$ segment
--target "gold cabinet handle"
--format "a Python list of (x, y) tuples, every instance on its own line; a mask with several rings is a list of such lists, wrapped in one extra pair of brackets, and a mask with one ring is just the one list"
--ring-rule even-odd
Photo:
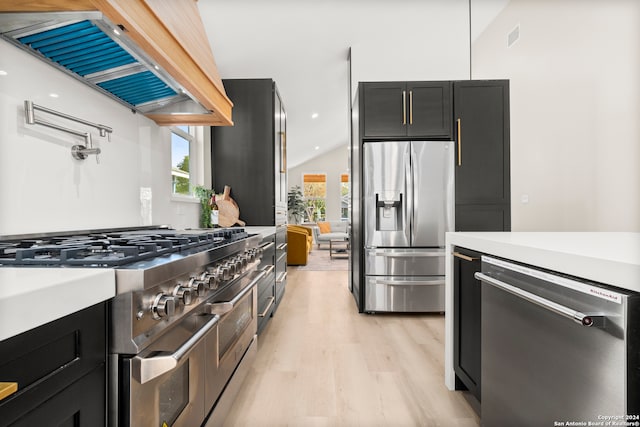
[(18, 383), (16, 382), (0, 382), (0, 401), (6, 398), (16, 392), (17, 392), (18, 388)]
[(475, 257), (471, 257), (458, 252), (453, 252), (453, 256), (464, 260), (466, 261), (470, 261), (470, 262), (478, 260), (480, 258)]
[(409, 91), (409, 124), (412, 125), (413, 121), (413, 106), (412, 95), (412, 91)]
[(406, 91), (403, 91), (402, 93), (402, 97), (403, 115), (403, 125), (406, 125)]
[(462, 163), (461, 158), (461, 120), (459, 117), (457, 120), (457, 142), (458, 154), (457, 158), (458, 162), (458, 166), (461, 166)]

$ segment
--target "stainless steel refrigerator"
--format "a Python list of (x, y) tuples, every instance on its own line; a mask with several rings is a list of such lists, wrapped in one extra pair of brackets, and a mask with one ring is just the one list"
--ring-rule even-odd
[(444, 312), (445, 232), (454, 230), (454, 147), (452, 141), (383, 141), (363, 143), (363, 199), (364, 221), (363, 228), (364, 280), (364, 312)]

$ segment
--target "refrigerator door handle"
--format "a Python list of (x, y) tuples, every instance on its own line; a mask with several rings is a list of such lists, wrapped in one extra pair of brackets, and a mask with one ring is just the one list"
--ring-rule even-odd
[(373, 256), (381, 256), (387, 258), (401, 258), (422, 257), (441, 257), (445, 256), (445, 251), (421, 252), (374, 252)]
[(413, 147), (410, 143), (407, 162), (408, 166), (405, 171), (405, 182), (407, 190), (407, 203), (405, 215), (406, 222), (405, 229), (406, 230), (405, 234), (407, 237), (410, 245), (414, 244), (413, 224), (414, 222), (414, 173), (413, 175), (414, 159)]
[(476, 272), (474, 275), (476, 279), (530, 302), (584, 326), (589, 327), (593, 326), (598, 327), (603, 327), (606, 316), (601, 313), (583, 313), (526, 291), (482, 273)]
[(437, 286), (444, 285), (445, 281), (441, 279), (431, 280), (421, 280), (417, 281), (413, 280), (392, 280), (378, 279), (377, 283), (390, 286)]

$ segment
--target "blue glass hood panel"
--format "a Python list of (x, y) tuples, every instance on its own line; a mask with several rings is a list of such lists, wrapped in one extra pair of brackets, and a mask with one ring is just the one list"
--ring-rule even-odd
[[(70, 71), (82, 77), (96, 73), (104, 72), (119, 67), (137, 63), (136, 59), (89, 20), (82, 21), (18, 38), (19, 42), (39, 52), (44, 56)], [(100, 87), (117, 97), (134, 106), (147, 102), (176, 95), (175, 91), (150, 71), (145, 71), (123, 77), (98, 83)]]

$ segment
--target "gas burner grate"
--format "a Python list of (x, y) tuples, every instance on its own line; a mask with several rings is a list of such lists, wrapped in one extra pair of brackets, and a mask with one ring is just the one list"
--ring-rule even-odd
[(120, 266), (168, 254), (177, 253), (188, 254), (215, 248), (250, 236), (242, 229), (229, 229), (205, 231), (198, 230), (182, 232), (166, 229), (138, 230), (118, 232), (100, 232), (76, 235), (46, 237), (35, 239), (28, 239), (12, 242), (0, 242), (0, 265), (33, 266), (52, 266), (107, 267)]

